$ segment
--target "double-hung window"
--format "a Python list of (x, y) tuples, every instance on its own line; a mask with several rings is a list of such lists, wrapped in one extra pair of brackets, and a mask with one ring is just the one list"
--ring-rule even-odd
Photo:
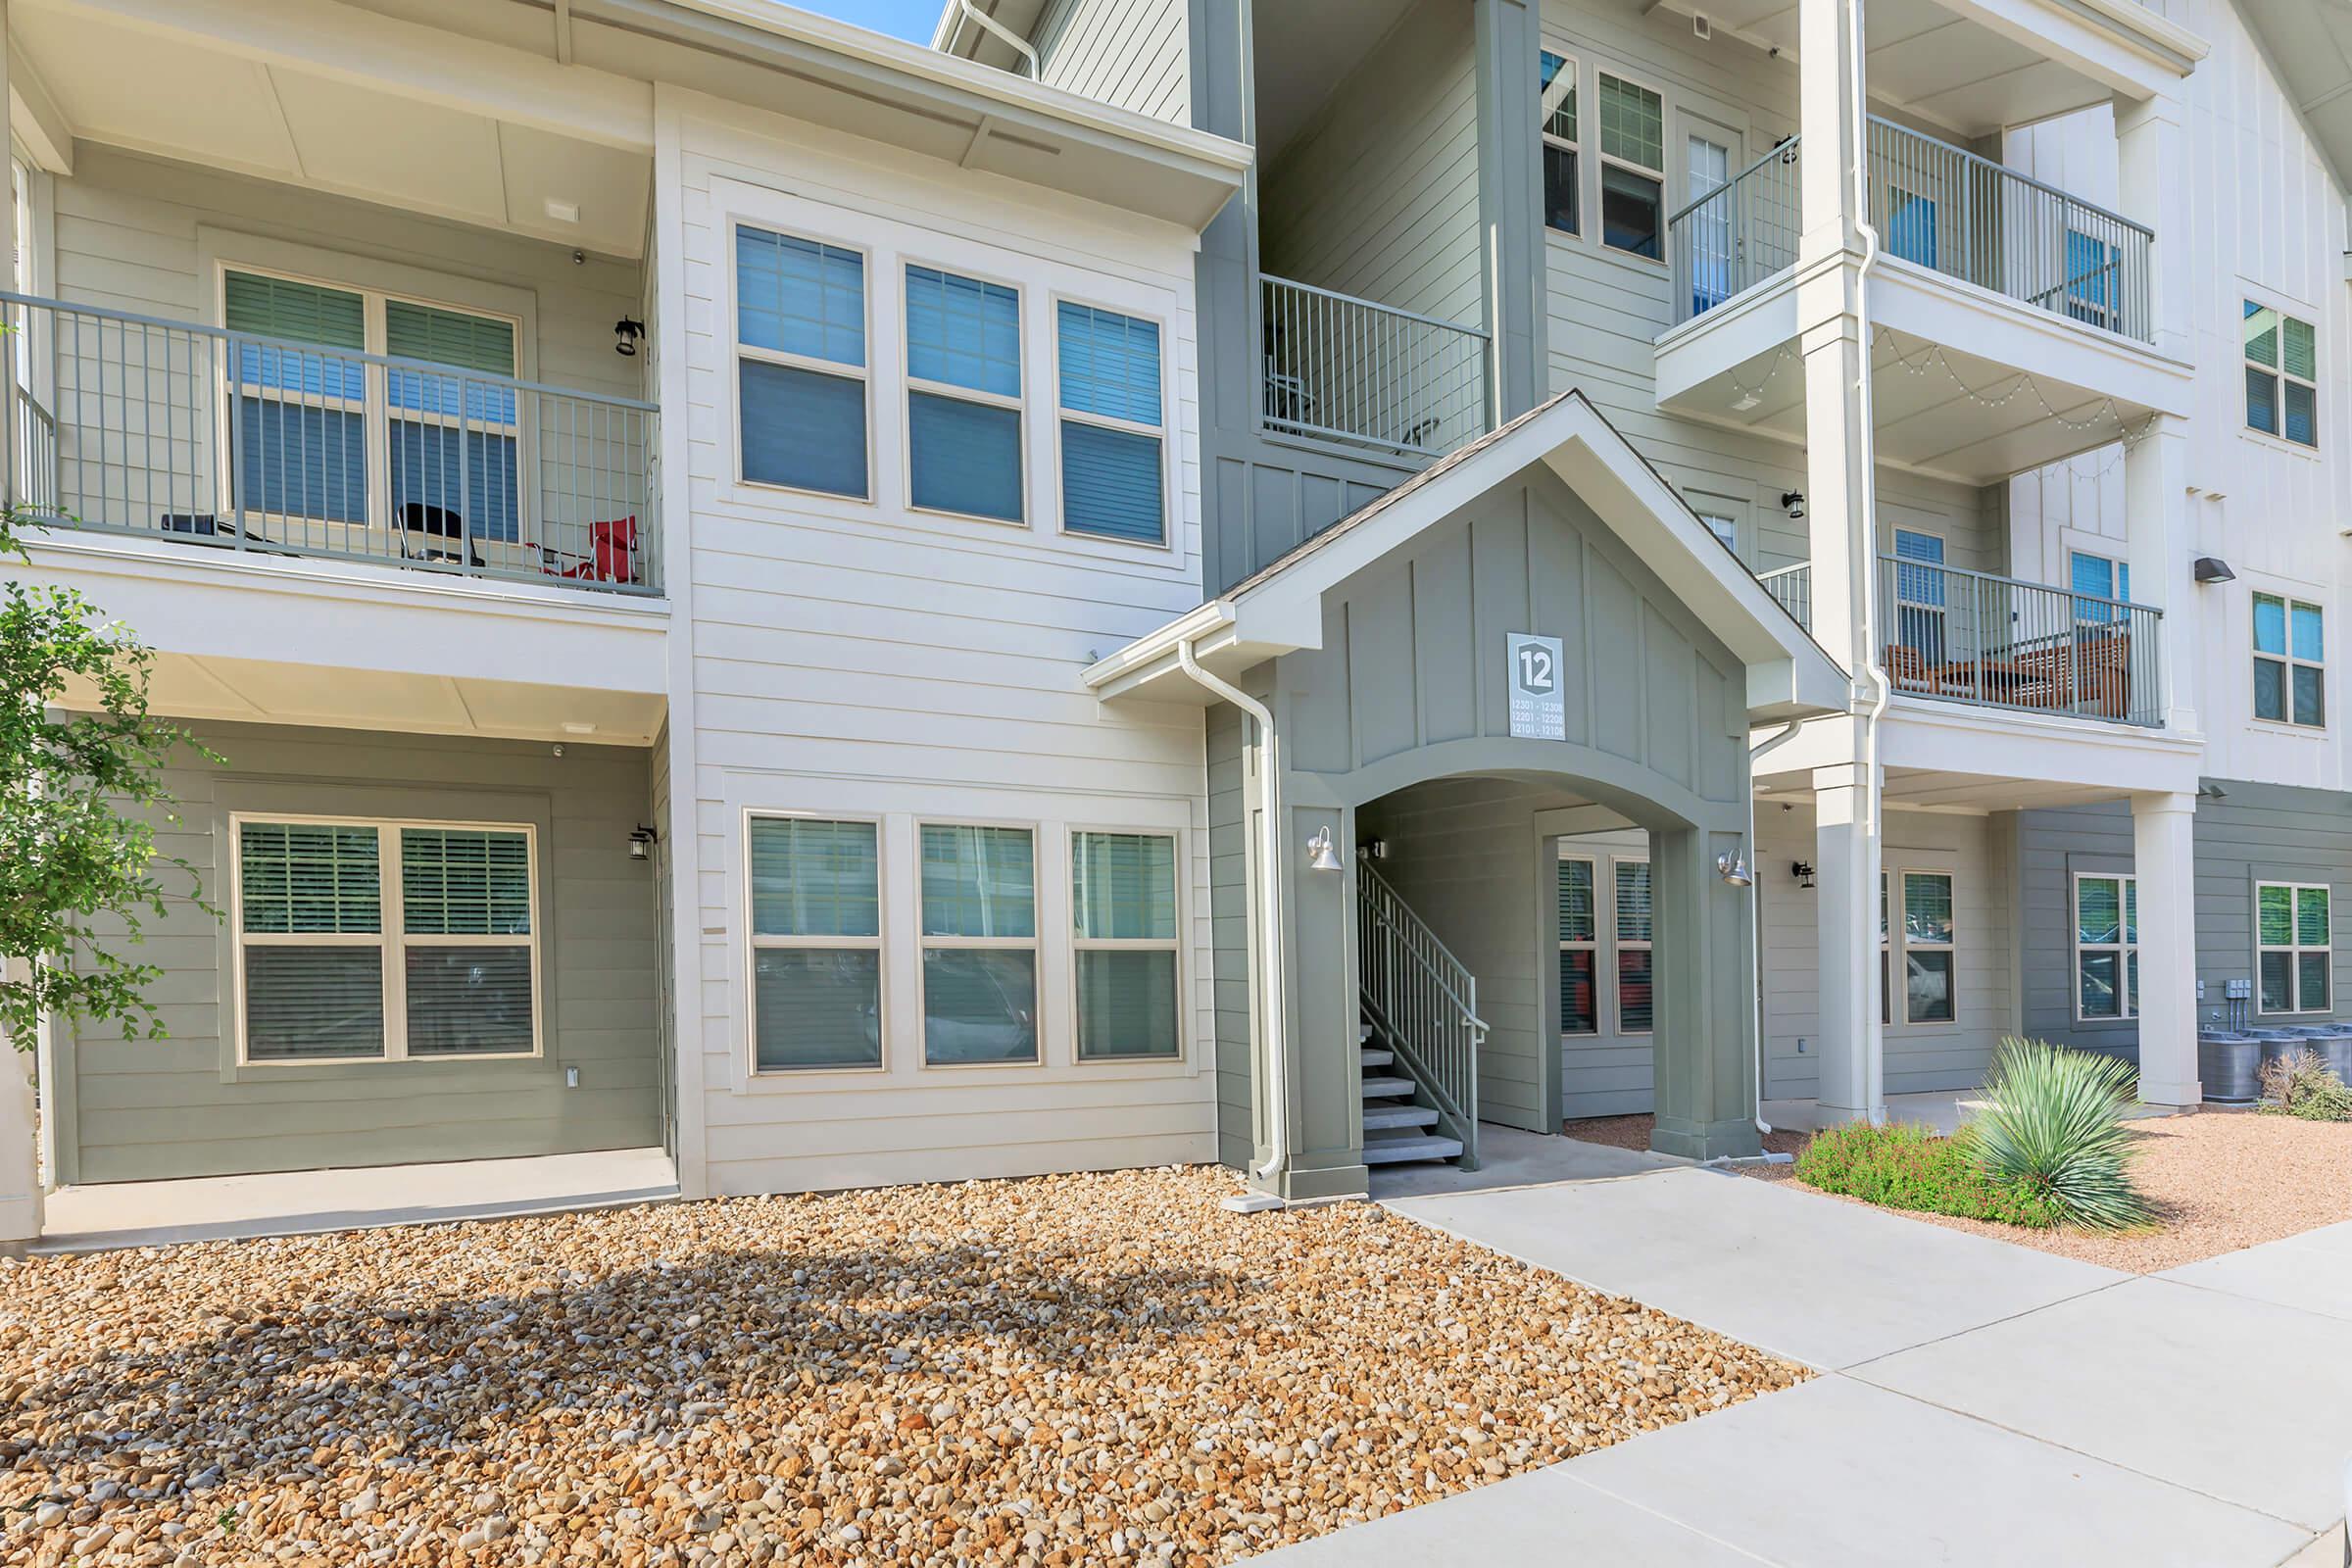
[(2254, 709), (2256, 718), (2313, 727), (2326, 725), (2324, 612), (2319, 605), (2259, 591), (2252, 596)]
[(1163, 462), (1160, 330), (1154, 322), (1068, 301), (1057, 303), (1056, 328), (1062, 526), (1066, 532), (1156, 546), (1166, 542)]
[(2129, 875), (2082, 873), (2075, 878), (2075, 918), (2077, 960), (2077, 1016), (2083, 1020), (2130, 1018), (2138, 1014), (2138, 966), (2135, 878)]
[(831, 820), (803, 817), (753, 816), (747, 831), (751, 905), (751, 1005), (754, 1066), (761, 1072), (879, 1067), (882, 1062), (882, 950), (878, 830), (871, 820)]
[(1577, 89), (1578, 68), (1575, 59), (1544, 50), (1541, 55), (1541, 111), (1544, 205), (1544, 220), (1547, 226), (1570, 234), (1580, 233), (1580, 147)]
[(2331, 889), (2327, 885), (2261, 882), (2255, 887), (2259, 1007), (2263, 1013), (2324, 1012), (2331, 1009), (2332, 982)]
[(750, 482), (862, 499), (869, 497), (865, 261), (858, 251), (749, 226), (738, 226), (735, 237), (736, 327), (741, 478)]
[(1038, 938), (1034, 834), (1029, 828), (927, 823), (921, 826), (921, 919), (924, 1061), (929, 1066), (1037, 1061)]
[(522, 1056), (538, 1051), (536, 876), (533, 833), (524, 827), (238, 819), (235, 894), (243, 1060), (255, 1063)]
[(234, 401), (230, 410), (234, 511), (270, 517), (365, 524), (368, 518), (368, 302), (364, 293), (231, 270), (223, 279), (223, 324), (229, 333)]
[(1613, 863), (1614, 891), (1614, 927), (1617, 947), (1618, 1033), (1623, 1034), (1648, 1033), (1653, 1021), (1653, 917), (1650, 866), (1646, 861), (1620, 860)]
[(2243, 302), (2243, 334), (2246, 397), (2246, 423), (2249, 428), (2309, 447), (2319, 446), (2316, 408), (2316, 332), (2312, 323), (2248, 300)]
[(1663, 107), (1661, 94), (1603, 72), (1597, 77), (1601, 205), (1601, 236), (1603, 245), (1652, 260), (1663, 259), (1664, 221), (1664, 168)]
[(1162, 834), (1083, 831), (1072, 834), (1072, 913), (1077, 994), (1077, 1055), (1081, 1061), (1171, 1057), (1179, 1054), (1176, 839)]
[(2129, 601), (2131, 596), (2130, 564), (2094, 554), (2077, 551), (2070, 554), (2070, 574), (2072, 591), (2078, 596), (2074, 608), (2076, 623), (2105, 623), (2120, 617), (2123, 612), (2113, 605), (2098, 603), (2104, 600)]
[(1951, 1022), (1955, 1019), (1953, 880), (1949, 873), (1904, 872), (1903, 934), (1906, 981), (1906, 1020), (1911, 1023)]
[(1020, 298), (1010, 287), (911, 265), (906, 270), (906, 357), (910, 499), (916, 508), (1013, 522), (1024, 518)]
[(1590, 1035), (1598, 1032), (1598, 952), (1593, 860), (1587, 858), (1563, 858), (1558, 862), (1556, 895), (1560, 958), (1559, 997), (1560, 1032), (1564, 1035)]
[(1917, 654), (1920, 665), (1931, 669), (1946, 662), (1947, 581), (1944, 569), (1945, 542), (1940, 536), (1916, 530), (1896, 528), (1893, 536), (1895, 563), (1893, 570), (1896, 646)]

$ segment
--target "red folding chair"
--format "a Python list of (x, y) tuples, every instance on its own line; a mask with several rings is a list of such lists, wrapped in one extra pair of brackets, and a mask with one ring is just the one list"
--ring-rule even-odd
[(595, 522), (589, 525), (590, 554), (583, 557), (549, 550), (544, 552), (548, 572), (569, 579), (624, 583), (636, 582), (637, 526), (634, 514), (616, 519)]

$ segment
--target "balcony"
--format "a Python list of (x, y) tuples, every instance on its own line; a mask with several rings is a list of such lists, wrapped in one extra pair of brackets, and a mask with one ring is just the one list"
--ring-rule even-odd
[(1317, 438), (1363, 450), (1367, 455), (1417, 462), (1441, 456), (1484, 434), (1492, 427), (1488, 396), (1490, 336), (1483, 330), (1282, 278), (1261, 275), (1263, 360), (1261, 422), (1269, 432)]
[(661, 535), (651, 475), (658, 421), (654, 405), (415, 360), (348, 351), (11, 294), (0, 294), (14, 364), (17, 410), (9, 459), (10, 496), (35, 517), (54, 526), (150, 538), (246, 557), (302, 557), (375, 564), (421, 573), (537, 583), (608, 594), (653, 596), (662, 592)]
[[(1877, 591), (1884, 644), (1880, 659), (1895, 693), (1940, 701), (2157, 728), (2164, 724), (2160, 655), (2161, 610), (1995, 575), (1883, 555), (1878, 562)], [(1809, 632), (1812, 628), (1810, 564), (1801, 564), (1761, 574), (1762, 584)]]

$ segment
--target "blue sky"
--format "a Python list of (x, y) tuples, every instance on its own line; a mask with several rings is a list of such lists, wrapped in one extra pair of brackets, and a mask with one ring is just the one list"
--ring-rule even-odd
[(941, 10), (940, 0), (790, 0), (801, 8), (927, 44)]

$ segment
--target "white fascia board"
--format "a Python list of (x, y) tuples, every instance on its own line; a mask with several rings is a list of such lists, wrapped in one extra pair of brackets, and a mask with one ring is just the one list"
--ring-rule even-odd
[(2194, 368), (2143, 344), (1894, 257), (1885, 257), (1872, 273), (1870, 306), (1873, 321), (1905, 336), (1949, 347), (2054, 383), (2075, 387), (2136, 408), (2184, 417), (2192, 411)]
[(20, 4), (92, 16), (242, 57), (624, 151), (650, 154), (654, 149), (652, 84), (365, 10), (330, 0), (16, 0)]
[[(1886, 767), (2116, 792), (2194, 792), (2199, 780), (2204, 749), (2202, 737), (2091, 720), (1907, 697), (1897, 693), (1881, 722), (1880, 762)], [(1768, 771), (1776, 775), (1851, 765), (1860, 725), (1849, 722), (1810, 723), (1773, 754)]]
[(140, 642), (160, 651), (209, 657), (456, 678), (480, 678), (646, 695), (665, 695), (669, 608), (665, 601), (468, 578), (332, 561), (252, 556), (136, 539), (69, 534), (34, 538), (24, 579), (78, 589), (108, 617), (125, 623)]

